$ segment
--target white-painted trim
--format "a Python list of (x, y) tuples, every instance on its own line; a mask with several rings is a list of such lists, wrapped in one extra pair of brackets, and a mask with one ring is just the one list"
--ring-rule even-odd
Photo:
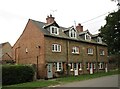
[(100, 50), (100, 55), (102, 55), (100, 56), (105, 55), (105, 51), (104, 50)]
[[(77, 38), (77, 33), (73, 28), (69, 30), (69, 37), (72, 38)], [(71, 37), (71, 32), (74, 36), (75, 33), (75, 36)]]
[(102, 45), (102, 38), (101, 37), (97, 37), (97, 43), (101, 43)]
[[(73, 48), (72, 46), (72, 53), (75, 54), (79, 54), (79, 47), (74, 46)], [(75, 51), (76, 52), (73, 51), (74, 49)]]
[(87, 51), (88, 54), (93, 54), (93, 48), (88, 48)]
[[(58, 27), (52, 26), (50, 26), (50, 34), (59, 35), (59, 31)], [(52, 28), (56, 29), (56, 32), (58, 33), (54, 33), (52, 32)]]
[[(62, 71), (63, 68), (62, 63), (62, 62), (58, 62), (55, 64), (57, 64), (56, 68), (57, 66), (56, 70), (57, 69), (56, 71)], [(59, 69), (60, 65), (59, 63), (61, 63), (61, 69)]]
[[(52, 52), (61, 52), (61, 45), (59, 44), (52, 44)], [(56, 49), (57, 46), (57, 51)], [(54, 46), (54, 50), (53, 48)]]
[[(85, 35), (85, 40), (90, 41), (91, 41), (91, 36), (87, 33)], [(90, 38), (88, 40), (87, 37), (88, 35)]]
[(99, 69), (103, 69), (104, 67), (103, 63), (101, 61), (99, 64)]

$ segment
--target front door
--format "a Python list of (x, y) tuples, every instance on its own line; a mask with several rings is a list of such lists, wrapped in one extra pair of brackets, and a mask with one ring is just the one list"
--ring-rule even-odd
[(49, 78), (53, 78), (53, 74), (52, 69), (53, 64), (52, 63), (48, 63), (47, 68), (47, 77)]
[(74, 63), (74, 74), (75, 76), (78, 75), (78, 63)]

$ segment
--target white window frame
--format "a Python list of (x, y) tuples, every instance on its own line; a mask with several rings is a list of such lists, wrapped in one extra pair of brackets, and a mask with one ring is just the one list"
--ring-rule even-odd
[(52, 44), (52, 52), (61, 52), (61, 45), (59, 44)]
[(63, 68), (62, 63), (63, 62), (56, 62), (56, 71), (62, 71)]
[(99, 64), (99, 69), (103, 69), (104, 67), (104, 65), (101, 61)]
[(93, 54), (93, 48), (88, 48), (87, 51), (88, 54)]
[(59, 31), (58, 27), (52, 26), (50, 28), (50, 33), (55, 35), (59, 35)]
[(86, 34), (85, 35), (85, 40), (90, 41), (91, 41), (91, 37), (88, 33)]
[(101, 37), (97, 37), (97, 43), (102, 43), (102, 38)]
[(76, 46), (72, 47), (72, 53), (75, 54), (79, 54), (79, 47), (74, 47)]
[(101, 56), (105, 55), (105, 51), (104, 50), (100, 50), (100, 54)]
[(69, 37), (74, 38), (78, 37), (77, 36), (77, 34), (75, 30), (73, 29), (72, 28), (69, 32)]

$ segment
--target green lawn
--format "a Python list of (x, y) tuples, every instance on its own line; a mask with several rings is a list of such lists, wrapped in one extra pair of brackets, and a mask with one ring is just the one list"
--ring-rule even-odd
[(59, 78), (47, 80), (42, 80), (31, 82), (19, 84), (11, 85), (7, 86), (3, 86), (3, 88), (1, 89), (36, 89), (38, 87), (46, 87), (54, 85), (66, 83), (70, 82), (79, 81), (91, 79), (99, 77), (111, 75), (118, 74), (118, 71), (111, 71), (107, 73), (103, 72), (99, 73), (97, 73), (90, 75), (89, 74), (76, 76), (70, 76)]

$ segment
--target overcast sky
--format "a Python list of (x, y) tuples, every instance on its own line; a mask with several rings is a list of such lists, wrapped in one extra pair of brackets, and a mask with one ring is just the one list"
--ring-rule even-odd
[[(27, 23), (28, 19), (33, 19), (39, 21), (46, 22), (46, 19), (47, 15), (52, 14), (55, 18), (56, 22), (61, 26), (65, 27), (69, 27), (76, 24), (81, 23), (83, 26), (84, 30), (88, 30), (87, 29), (93, 34), (94, 34), (98, 33), (98, 29), (105, 24), (105, 16), (107, 16), (109, 11), (110, 12), (111, 12), (117, 9), (116, 3), (115, 2), (111, 2), (111, 0), (0, 0), (0, 43), (7, 42), (7, 41), (11, 43), (11, 45), (15, 45), (14, 44), (19, 37), (23, 31)], [(97, 19), (94, 19), (95, 18)], [(94, 20), (91, 20), (92, 19)]]

